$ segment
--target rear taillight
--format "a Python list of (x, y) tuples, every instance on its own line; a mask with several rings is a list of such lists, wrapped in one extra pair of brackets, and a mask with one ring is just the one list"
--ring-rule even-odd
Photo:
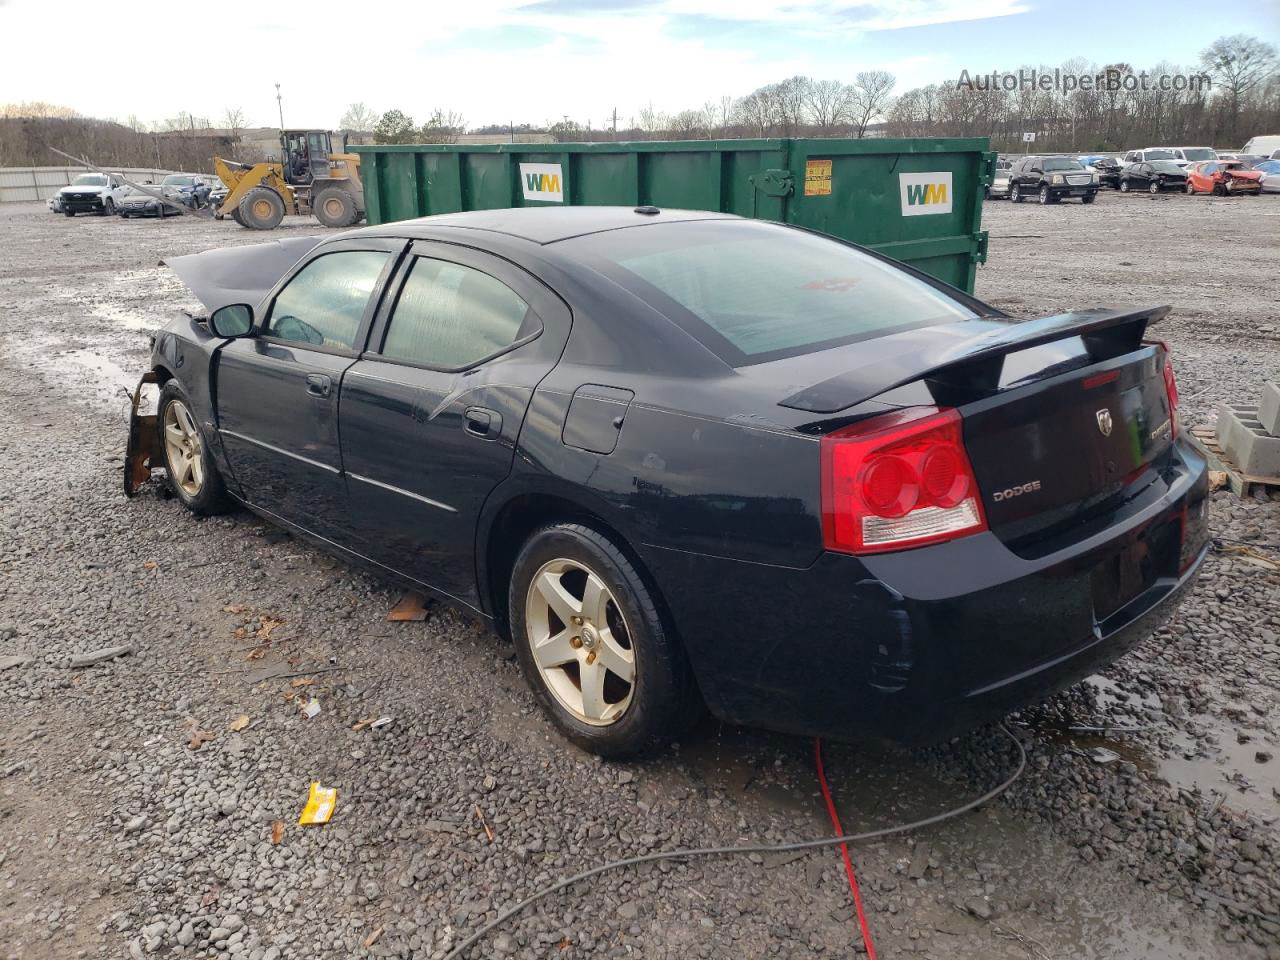
[(960, 414), (953, 409), (909, 408), (848, 426), (822, 437), (822, 489), (824, 545), (831, 550), (860, 554), (898, 550), (945, 541), (987, 530), (978, 484), (963, 445)]
[(1176, 438), (1180, 429), (1178, 414), (1179, 395), (1169, 346), (1165, 341), (1152, 340), (1145, 342), (1151, 345), (1158, 346), (1164, 354), (1162, 373), (1169, 403), (1171, 436)]

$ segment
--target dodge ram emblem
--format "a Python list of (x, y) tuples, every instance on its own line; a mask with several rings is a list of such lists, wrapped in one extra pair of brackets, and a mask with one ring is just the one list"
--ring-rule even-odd
[(1111, 413), (1108, 408), (1104, 408), (1097, 411), (1095, 415), (1098, 427), (1103, 436), (1110, 436), (1113, 428), (1113, 421)]

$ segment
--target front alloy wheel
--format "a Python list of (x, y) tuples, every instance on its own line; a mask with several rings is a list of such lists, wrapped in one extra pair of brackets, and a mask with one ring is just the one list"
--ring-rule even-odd
[(1039, 193), (1039, 200), (1040, 204), (1045, 205), (1049, 204), (1051, 201), (1051, 194), (1048, 186), (1041, 186)]
[(172, 471), (173, 482), (187, 497), (193, 499), (198, 497), (204, 485), (203, 450), (201, 438), (190, 412), (182, 401), (175, 399), (170, 402), (165, 410), (163, 430), (168, 465)]
[(564, 557), (546, 562), (533, 577), (526, 600), (526, 622), (532, 655), (545, 685), (560, 705), (578, 721), (593, 726), (607, 726), (621, 719), (632, 702), (637, 669), (630, 633), (618, 602), (599, 576), (584, 564)]

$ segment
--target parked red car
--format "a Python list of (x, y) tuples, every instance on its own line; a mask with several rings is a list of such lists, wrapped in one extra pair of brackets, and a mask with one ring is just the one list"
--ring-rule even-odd
[(1187, 194), (1210, 193), (1220, 196), (1248, 193), (1257, 194), (1261, 192), (1263, 173), (1250, 169), (1241, 161), (1205, 161), (1193, 164), (1187, 168), (1186, 190)]

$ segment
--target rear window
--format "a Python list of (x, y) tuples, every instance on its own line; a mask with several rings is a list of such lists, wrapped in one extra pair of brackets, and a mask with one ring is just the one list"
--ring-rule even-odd
[(1183, 168), (1171, 161), (1153, 161), (1150, 165), (1156, 172), (1171, 173), (1175, 174), (1183, 172)]
[(904, 329), (972, 318), (976, 314), (952, 296), (898, 267), (842, 243), (808, 233), (753, 221), (712, 220), (662, 224), (598, 233), (564, 242), (577, 254), (664, 313), (728, 363), (737, 366), (811, 352)]
[(1145, 152), (1146, 159), (1149, 161), (1156, 160), (1172, 160), (1176, 158), (1171, 150), (1163, 149), (1152, 149)]
[(1217, 158), (1216, 152), (1210, 148), (1184, 148), (1182, 151), (1184, 158), (1189, 161), (1202, 161), (1213, 160)]

